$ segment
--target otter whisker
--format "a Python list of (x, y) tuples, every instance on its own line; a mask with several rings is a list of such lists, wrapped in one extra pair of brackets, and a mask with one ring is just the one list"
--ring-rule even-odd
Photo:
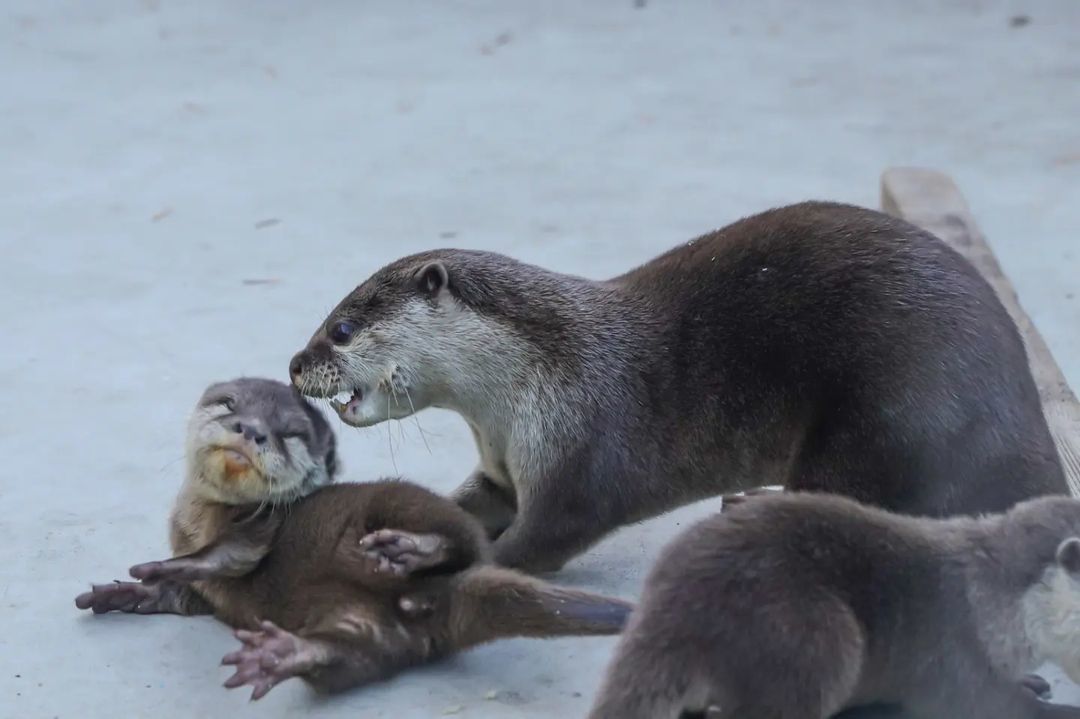
[(393, 467), (395, 474), (399, 473), (396, 461), (392, 438), (392, 432), (389, 425), (390, 413), (390, 398), (388, 395), (387, 400), (386, 421), (389, 448)]
[(417, 415), (415, 406), (412, 400), (407, 385), (403, 389), (410, 406), (411, 414), (416, 424), (426, 448), (430, 455), (432, 452), (425, 433), (421, 425)]
[(163, 473), (172, 467), (179, 462), (185, 459), (186, 456), (182, 454), (178, 457), (169, 461), (165, 464), (159, 469), (159, 473)]

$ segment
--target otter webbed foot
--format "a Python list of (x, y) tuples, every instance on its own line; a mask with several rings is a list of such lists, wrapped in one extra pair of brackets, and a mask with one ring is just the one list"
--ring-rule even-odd
[(449, 556), (447, 539), (441, 535), (413, 533), (394, 529), (381, 529), (366, 535), (360, 539), (359, 546), (372, 565), (372, 571), (379, 573), (389, 573), (401, 576), (437, 566), (447, 560)]
[(263, 697), (276, 685), (289, 678), (306, 674), (329, 661), (324, 645), (317, 641), (308, 640), (281, 629), (271, 622), (263, 620), (258, 631), (236, 630), (233, 634), (243, 643), (241, 648), (224, 656), (221, 664), (235, 666), (235, 673), (224, 682), (225, 688), (237, 688), (249, 684), (252, 688), (251, 700), (257, 700)]

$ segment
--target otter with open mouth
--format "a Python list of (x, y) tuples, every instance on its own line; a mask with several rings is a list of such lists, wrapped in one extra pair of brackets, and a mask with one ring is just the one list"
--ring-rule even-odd
[(252, 686), (256, 700), (285, 678), (300, 677), (320, 691), (336, 691), (382, 679), (404, 669), (498, 638), (617, 634), (632, 608), (621, 600), (552, 585), (512, 570), (491, 566), (491, 545), (476, 520), (454, 503), (410, 482), (391, 480), (359, 484), (330, 484), (338, 468), (334, 436), (323, 416), (293, 388), (271, 380), (246, 378), (209, 387), (188, 424), (188, 473), (170, 522), (174, 558), (135, 565), (130, 574), (139, 581), (96, 585), (76, 598), (76, 607), (103, 612), (210, 614), (235, 627), (242, 646), (222, 661), (237, 668), (226, 687)]
[(454, 410), (467, 420), (479, 449), (480, 465), (453, 496), (480, 520), (493, 538), (499, 564), (536, 571), (556, 569), (615, 528), (708, 496), (764, 485), (839, 493), (898, 512), (935, 516), (1001, 511), (1028, 497), (1068, 492), (1017, 329), (989, 285), (968, 262), (926, 231), (878, 212), (839, 204), (811, 202), (763, 212), (686, 243), (623, 275), (602, 282), (561, 274), (485, 251), (437, 250), (398, 259), (375, 273), (340, 302), (289, 365), (292, 381), (306, 396), (328, 397), (343, 422), (356, 427), (402, 418), (431, 406)]

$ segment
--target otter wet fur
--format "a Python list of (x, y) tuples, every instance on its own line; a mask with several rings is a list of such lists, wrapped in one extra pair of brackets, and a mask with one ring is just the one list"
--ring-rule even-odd
[(709, 716), (755, 719), (818, 719), (849, 707), (878, 704), (881, 713), (860, 709), (849, 716), (893, 716), (886, 707), (897, 706), (911, 719), (1021, 719), (1027, 717), (1080, 717), (1080, 708), (1044, 703), (1028, 688), (1024, 674), (1046, 661), (1056, 662), (1075, 680), (1080, 679), (1080, 500), (1047, 496), (1022, 502), (1005, 514), (937, 519), (900, 516), (835, 495), (792, 492), (756, 498), (692, 526), (665, 548), (647, 579), (642, 597), (621, 639), (591, 712), (590, 719), (665, 719), (715, 706)]
[(903, 513), (934, 516), (1001, 511), (1028, 497), (1068, 492), (1017, 329), (991, 288), (969, 263), (935, 237), (900, 219), (848, 205), (810, 202), (764, 212), (689, 242), (621, 276), (603, 282), (560, 274), (485, 251), (437, 250), (402, 258), (379, 270), (340, 302), (289, 365), (293, 384), (310, 397), (328, 397), (346, 425), (366, 426), (435, 406), (454, 410), (468, 420), (479, 451), (479, 465), (453, 496), (480, 519), (494, 538), (497, 563), (533, 571), (555, 570), (618, 526), (644, 519), (701, 498), (766, 484), (837, 493)]
[(324, 418), (294, 389), (281, 383), (248, 378), (212, 386), (200, 401), (188, 429), (188, 474), (170, 523), (175, 558), (138, 564), (130, 569), (137, 581), (96, 585), (75, 599), (79, 608), (103, 612), (210, 614), (235, 627), (242, 646), (222, 661), (237, 668), (226, 687), (252, 686), (256, 700), (287, 677), (299, 676), (320, 691), (337, 691), (388, 677), (401, 670), (486, 641), (513, 636), (541, 637), (619, 633), (632, 606), (619, 600), (552, 585), (512, 570), (491, 566), (491, 545), (478, 521), (454, 503), (416, 485), (398, 480), (329, 486), (337, 466), (334, 438)]

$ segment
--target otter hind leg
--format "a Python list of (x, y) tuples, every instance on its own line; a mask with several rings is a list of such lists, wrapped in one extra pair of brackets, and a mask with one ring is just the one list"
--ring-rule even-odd
[(277, 684), (291, 677), (304, 675), (333, 662), (336, 653), (334, 645), (322, 641), (306, 639), (281, 629), (272, 623), (264, 620), (257, 631), (239, 629), (235, 631), (235, 636), (242, 644), (241, 648), (224, 656), (221, 664), (235, 666), (235, 673), (224, 682), (225, 688), (237, 688), (248, 684), (252, 687), (251, 700), (257, 700), (263, 697)]
[(319, 691), (336, 692), (371, 682), (387, 676), (408, 663), (407, 653), (394, 651), (395, 647), (383, 646), (372, 640), (333, 631), (308, 634), (297, 634), (282, 629), (269, 621), (262, 621), (257, 631), (235, 630), (235, 636), (241, 643), (241, 648), (224, 656), (221, 664), (235, 667), (235, 672), (223, 683), (226, 688), (252, 687), (251, 700), (258, 700), (267, 694), (274, 686), (292, 677), (302, 678)]

